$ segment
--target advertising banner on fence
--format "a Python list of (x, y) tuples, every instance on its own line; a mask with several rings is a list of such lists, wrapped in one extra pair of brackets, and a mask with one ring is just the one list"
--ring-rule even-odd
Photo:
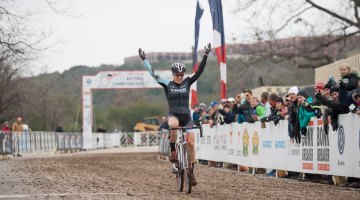
[[(354, 178), (355, 177), (360, 177), (360, 123), (355, 123), (357, 124), (352, 124), (352, 128), (353, 132), (352, 131), (353, 137), (352, 143), (353, 142), (352, 146), (352, 150), (351, 152), (353, 156), (352, 155), (353, 163), (353, 169), (352, 169)], [(355, 121), (353, 118), (351, 121)], [(359, 117), (357, 116), (352, 116), (355, 117)]]
[(355, 157), (359, 157), (359, 155), (353, 154), (352, 149), (352, 145), (353, 145), (352, 141), (354, 137), (354, 132), (353, 125), (355, 124), (350, 115), (342, 115), (339, 119), (339, 127), (337, 131), (329, 131), (330, 152), (331, 168), (332, 173), (343, 176), (352, 176), (352, 168), (353, 162)]
[(265, 123), (266, 127), (262, 127), (258, 122), (253, 124), (245, 123), (240, 124), (236, 123), (229, 125), (217, 125), (212, 128), (208, 125), (203, 125), (204, 133), (204, 138), (196, 137), (196, 158), (199, 159), (212, 161), (225, 162), (258, 168), (267, 168), (290, 171), (356, 177), (360, 177), (360, 118), (357, 114), (339, 115), (339, 127), (337, 131), (332, 131), (331, 124), (329, 127), (329, 134), (325, 133), (322, 120), (313, 118), (308, 126), (306, 136), (302, 136), (301, 143), (291, 142), (288, 136), (288, 120), (282, 120), (275, 126), (273, 122)]

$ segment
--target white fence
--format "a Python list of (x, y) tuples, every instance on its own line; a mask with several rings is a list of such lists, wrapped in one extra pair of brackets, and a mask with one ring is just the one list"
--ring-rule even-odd
[(260, 122), (252, 124), (246, 123), (240, 124), (234, 123), (230, 125), (219, 125), (212, 128), (205, 124), (202, 139), (196, 131), (196, 158), (204, 160), (230, 163), (258, 168), (267, 168), (307, 173), (335, 175), (353, 177), (360, 177), (360, 116), (353, 114), (339, 115), (339, 127), (338, 131), (332, 131), (332, 126), (327, 136), (323, 128), (322, 121), (315, 118), (309, 123), (307, 136), (303, 137), (300, 144), (291, 144), (288, 135), (288, 120), (283, 120), (276, 126), (271, 122), (266, 124), (266, 128), (261, 128)]
[[(4, 133), (0, 132), (0, 154), (17, 154), (43, 152), (49, 152), (55, 150), (68, 150), (83, 149), (83, 138), (81, 133), (35, 132), (16, 132)], [(92, 149), (124, 147), (129, 146), (152, 146), (159, 145), (160, 141), (160, 132), (135, 132), (133, 133), (93, 133)]]

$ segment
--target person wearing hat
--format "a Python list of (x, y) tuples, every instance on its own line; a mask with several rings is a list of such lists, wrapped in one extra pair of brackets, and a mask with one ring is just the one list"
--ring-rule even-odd
[(293, 86), (288, 90), (288, 94), (290, 101), (290, 105), (288, 109), (288, 115), (284, 118), (289, 120), (288, 127), (288, 133), (290, 138), (290, 142), (293, 143), (294, 141), (298, 143), (300, 143), (300, 126), (298, 118), (298, 111), (299, 107), (298, 103), (297, 94), (299, 91), (297, 86)]

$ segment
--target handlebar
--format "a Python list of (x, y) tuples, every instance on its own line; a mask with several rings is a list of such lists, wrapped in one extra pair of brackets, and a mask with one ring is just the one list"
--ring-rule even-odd
[(174, 128), (170, 128), (170, 130), (177, 130), (192, 129), (199, 129), (200, 131), (200, 137), (204, 136), (203, 135), (203, 131), (202, 124), (201, 121), (199, 126), (187, 126)]

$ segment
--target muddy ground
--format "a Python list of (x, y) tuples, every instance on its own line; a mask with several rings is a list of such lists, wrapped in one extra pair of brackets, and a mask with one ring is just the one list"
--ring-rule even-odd
[(176, 191), (175, 176), (170, 173), (170, 162), (158, 160), (156, 153), (111, 153), (96, 154), (86, 153), (72, 153), (74, 154), (59, 155), (44, 157), (31, 157), (13, 158), (0, 162), (0, 199), (120, 199), (238, 199), (360, 199), (360, 189), (344, 188), (336, 186), (279, 178), (272, 178), (261, 175), (252, 175), (226, 169), (210, 167), (203, 165), (196, 165), (195, 171), (198, 183), (190, 195)]

